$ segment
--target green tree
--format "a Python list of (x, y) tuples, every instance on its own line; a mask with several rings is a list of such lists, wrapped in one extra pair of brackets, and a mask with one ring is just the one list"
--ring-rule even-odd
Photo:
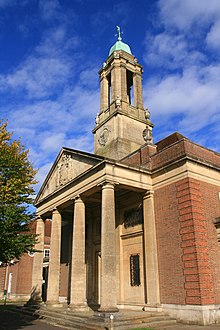
[(12, 133), (9, 133), (7, 129), (7, 122), (1, 122), (0, 123), (0, 260), (4, 265), (14, 259), (18, 259), (25, 253), (29, 251), (33, 253), (36, 240), (36, 236), (31, 230), (31, 226), (33, 222), (33, 214), (29, 210), (29, 206), (28, 205), (33, 203), (32, 197), (34, 193), (33, 186), (36, 182), (34, 178), (36, 172), (28, 158), (29, 151), (25, 149), (20, 140), (12, 140)]

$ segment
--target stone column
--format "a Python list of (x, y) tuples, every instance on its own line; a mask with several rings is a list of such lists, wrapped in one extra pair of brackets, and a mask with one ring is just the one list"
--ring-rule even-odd
[(128, 100), (127, 97), (128, 99), (127, 83), (127, 74), (126, 65), (121, 64), (121, 96), (122, 102), (126, 102), (127, 104)]
[(144, 238), (145, 258), (146, 271), (145, 269), (146, 278), (147, 300), (147, 305), (156, 306), (160, 304), (159, 280), (158, 265), (157, 251), (156, 232), (155, 221), (154, 206), (153, 191), (148, 191), (145, 195), (143, 199), (144, 228)]
[(134, 97), (134, 107), (138, 108), (138, 86), (137, 77), (136, 79), (137, 74), (135, 72), (133, 75), (133, 81)]
[(142, 78), (141, 73), (137, 72), (134, 75), (133, 81), (134, 87), (134, 106), (138, 108), (143, 109), (144, 107), (143, 103), (142, 86)]
[(42, 301), (42, 284), (43, 276), (42, 278), (43, 267), (44, 247), (44, 223), (43, 219), (39, 216), (36, 221), (36, 234), (38, 235), (37, 239), (38, 243), (35, 245), (35, 249), (41, 252), (35, 252), (33, 261), (32, 280), (32, 289), (30, 301), (33, 302), (38, 302)]
[(109, 84), (107, 79), (105, 75), (103, 74), (100, 78), (100, 111), (102, 112), (108, 108), (109, 104)]
[(120, 99), (121, 97), (121, 71), (119, 63), (115, 63), (114, 66), (113, 70), (111, 72), (111, 77), (112, 95), (112, 102), (113, 100), (115, 101), (118, 95)]
[(61, 239), (61, 216), (60, 212), (56, 209), (54, 209), (52, 215), (51, 241), (50, 242), (50, 255), (49, 268), (48, 279), (47, 300), (47, 304), (50, 304), (55, 305), (59, 303), (59, 292), (60, 270), (60, 261)]
[(81, 198), (79, 197), (75, 199), (74, 210), (73, 229), (72, 254), (71, 277), (70, 303), (70, 307), (79, 310), (87, 308), (86, 291), (86, 275), (85, 252), (85, 205)]
[(100, 304), (99, 312), (114, 312), (118, 311), (117, 304), (116, 272), (116, 255), (115, 232), (115, 204), (114, 185), (110, 183), (107, 183), (102, 186), (102, 207), (101, 216), (102, 214), (101, 223), (101, 281)]

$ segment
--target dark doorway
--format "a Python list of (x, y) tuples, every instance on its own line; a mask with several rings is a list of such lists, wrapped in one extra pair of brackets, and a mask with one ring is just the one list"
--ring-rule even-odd
[(47, 267), (43, 267), (43, 272), (42, 277), (43, 275), (42, 291), (42, 299), (45, 303), (47, 299), (47, 293), (48, 277), (48, 265)]

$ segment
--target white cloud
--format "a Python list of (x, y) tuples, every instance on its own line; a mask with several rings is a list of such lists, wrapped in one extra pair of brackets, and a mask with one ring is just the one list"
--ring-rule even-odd
[(174, 69), (184, 65), (189, 65), (196, 62), (196, 63), (201, 62), (205, 60), (205, 56), (200, 52), (194, 49), (190, 49), (190, 46), (183, 35), (179, 35), (169, 34), (165, 32), (155, 35), (147, 35), (145, 42), (146, 48), (147, 50), (144, 57), (144, 61), (149, 65), (153, 65), (158, 67), (163, 66), (170, 69)]
[[(50, 21), (49, 28), (44, 29), (40, 42), (30, 51), (28, 56), (16, 67), (10, 72), (0, 75), (0, 106), (1, 116), (9, 118), (9, 129), (15, 131), (15, 138), (21, 137), (24, 144), (30, 151), (30, 156), (35, 168), (40, 168), (36, 178), (40, 181), (38, 188), (52, 164), (50, 159), (54, 160), (63, 146), (88, 151), (93, 151), (93, 137), (91, 131), (95, 124), (95, 116), (99, 109), (99, 99), (98, 68), (94, 55), (90, 64), (88, 56), (86, 63), (81, 52), (82, 42), (73, 31), (68, 31), (69, 15), (61, 12), (58, 1), (45, 1), (40, 2), (42, 18)], [(15, 101), (5, 102), (5, 96)], [(52, 17), (55, 17), (55, 23), (53, 23)], [(59, 24), (56, 23), (59, 18)]]
[(48, 173), (53, 164), (52, 162), (46, 162), (44, 165), (39, 168), (37, 173), (36, 175), (36, 179), (38, 182), (39, 183), (34, 186), (35, 191), (38, 191), (40, 188)]
[[(95, 115), (99, 108), (99, 88), (91, 90), (81, 85), (77, 85), (71, 88), (71, 86), (66, 87), (54, 101), (50, 100), (38, 101), (29, 100), (24, 106), (19, 105), (8, 111), (8, 117), (10, 126), (10, 130), (15, 130), (16, 137), (21, 136), (23, 142), (30, 151), (30, 155), (35, 167), (41, 168), (46, 163), (50, 163), (51, 159), (55, 159), (57, 154), (63, 146), (93, 152), (93, 137), (91, 131), (95, 126)], [(42, 175), (38, 176), (41, 180)]]
[[(215, 49), (216, 50), (220, 51), (220, 0), (210, 0), (207, 4), (207, 0), (186, 0), (182, 1), (176, 0), (168, 0), (164, 1), (160, 0), (158, 4), (160, 10), (160, 14), (162, 22), (167, 30), (173, 33), (176, 29), (182, 33), (187, 33), (187, 39), (194, 38), (203, 42), (207, 41), (207, 46)], [(198, 28), (200, 29), (198, 33)]]
[(0, 0), (0, 8), (4, 8), (9, 6), (13, 6), (17, 5), (24, 6), (28, 4), (28, 2), (31, 3), (29, 2), (34, 0)]
[(165, 122), (169, 125), (169, 120), (171, 124), (173, 116), (179, 116), (178, 120), (175, 124), (175, 130), (183, 131), (189, 134), (205, 127), (206, 125), (214, 122), (214, 118), (218, 115), (220, 108), (219, 109), (220, 99), (219, 91), (220, 77), (220, 65), (215, 67), (210, 66), (203, 69), (197, 67), (185, 69), (182, 75), (181, 74), (169, 75), (161, 80), (158, 79), (150, 80), (144, 87), (146, 93), (145, 97), (146, 101), (152, 113), (152, 116), (157, 120), (159, 125)]
[(57, 17), (58, 16), (59, 18), (60, 5), (58, 0), (40, 0), (39, 2), (39, 6), (41, 13), (42, 18), (46, 20), (51, 19), (53, 19)]
[(214, 23), (216, 24), (213, 24), (208, 34), (207, 35), (206, 39), (208, 46), (217, 50), (220, 52), (220, 18), (219, 20)]
[[(220, 82), (220, 63), (218, 54), (220, 50), (220, 0), (210, 0), (208, 4), (205, 0), (168, 0), (164, 1), (160, 0), (158, 4), (160, 10), (158, 18), (160, 31), (159, 33), (150, 35), (148, 31), (145, 42), (146, 50), (144, 57), (145, 62), (155, 74), (154, 78), (150, 78), (144, 85), (145, 100), (151, 112), (153, 121), (158, 122), (154, 130), (160, 139), (174, 131), (178, 131), (197, 142), (202, 142), (202, 144), (216, 149), (220, 147), (217, 142), (219, 126), (220, 100), (219, 88)], [(216, 131), (215, 135), (210, 139), (211, 130)]]
[(70, 72), (71, 64), (60, 58), (44, 58), (30, 57), (14, 72), (5, 76), (7, 77), (1, 76), (0, 79), (0, 90), (5, 90), (6, 88), (11, 91), (13, 90), (17, 92), (22, 89), (27, 94), (24, 96), (31, 98), (41, 98), (53, 94), (54, 92), (53, 88), (57, 87), (61, 85), (66, 81), (68, 77)]
[(184, 30), (187, 31), (191, 29), (192, 25), (197, 24), (195, 25), (203, 26), (204, 24), (208, 24), (213, 22), (220, 17), (220, 0), (209, 0), (208, 2), (205, 0), (186, 0), (182, 1), (176, 0), (160, 0), (159, 3), (160, 13), (162, 21), (167, 28), (176, 28), (180, 30)]
[(23, 91), (25, 98), (29, 97), (34, 99), (39, 98), (43, 98), (51, 96), (57, 93), (72, 75), (75, 64), (73, 53), (77, 45), (77, 39), (72, 36), (69, 39), (66, 35), (66, 31), (65, 26), (57, 26), (57, 27), (49, 30), (44, 34), (40, 43), (26, 59), (12, 72), (5, 75), (0, 75), (0, 92), (8, 91), (11, 93), (15, 92), (16, 93)]
[(98, 71), (98, 67), (94, 67), (92, 68), (88, 68), (82, 71), (81, 72), (79, 76), (80, 83), (84, 86), (89, 86), (87, 87), (93, 88), (98, 86), (98, 77), (97, 73)]

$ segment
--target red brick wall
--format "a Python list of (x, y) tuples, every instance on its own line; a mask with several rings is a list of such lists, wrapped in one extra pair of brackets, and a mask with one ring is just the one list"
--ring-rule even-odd
[(220, 303), (220, 247), (217, 241), (217, 235), (213, 220), (220, 215), (220, 209), (218, 197), (218, 193), (220, 190), (217, 186), (206, 183), (190, 178), (186, 178), (175, 183), (159, 189), (155, 191), (155, 209), (157, 236), (160, 285), (162, 303), (187, 304), (195, 304), (200, 305)]
[[(28, 294), (31, 292), (32, 280), (33, 257), (31, 257), (27, 254), (24, 254), (19, 261), (12, 266), (9, 267), (8, 272), (8, 277), (10, 272), (11, 274), (12, 272), (12, 284), (11, 293), (14, 294)], [(45, 243), (47, 246), (48, 249), (49, 247), (50, 242), (51, 226), (51, 221), (46, 219), (45, 224)], [(5, 270), (4, 268), (0, 268), (0, 292), (3, 291), (4, 287)], [(36, 224), (35, 222), (31, 224), (32, 232), (35, 232), (36, 228)]]
[(5, 283), (6, 269), (6, 267), (2, 267), (4, 266), (0, 267), (0, 292), (3, 292)]
[(59, 295), (62, 297), (67, 297), (68, 295), (68, 289), (69, 273), (69, 266), (66, 264), (61, 264), (60, 267), (60, 282)]
[(179, 216), (178, 205), (178, 201), (176, 197), (176, 185), (173, 183), (155, 191), (154, 199), (155, 203), (155, 211), (156, 223), (157, 237), (158, 251), (159, 273), (160, 285), (161, 303), (180, 304), (185, 304), (186, 293), (185, 291), (184, 284), (183, 263), (182, 259), (181, 238), (179, 233), (180, 229), (178, 217)]
[(18, 274), (17, 279), (16, 294), (28, 294), (31, 292), (32, 284), (32, 273), (33, 261), (33, 257), (31, 257), (27, 254), (25, 254), (20, 260), (18, 264)]
[[(186, 178), (176, 183), (177, 196), (178, 202), (180, 228), (181, 244), (183, 252), (184, 279), (186, 292), (186, 304), (195, 304), (202, 305), (215, 303), (214, 294), (213, 264), (210, 261), (210, 246), (209, 239), (213, 240), (209, 233), (210, 224), (207, 220), (205, 214), (205, 204), (209, 203), (210, 207), (213, 207), (213, 200), (209, 199), (209, 200), (204, 199), (202, 184), (197, 180), (190, 178)], [(215, 238), (215, 245), (217, 244), (217, 240)]]
[(200, 185), (203, 196), (204, 206), (204, 212), (207, 224), (208, 232), (208, 239), (209, 253), (210, 263), (213, 270), (214, 295), (216, 304), (220, 304), (220, 247), (217, 242), (216, 228), (213, 224), (213, 220), (218, 217), (220, 217), (220, 203), (218, 198), (218, 194), (220, 191), (220, 187), (207, 183), (201, 182)]
[(220, 154), (204, 147), (196, 144), (191, 141), (184, 141), (184, 146), (186, 154), (198, 159), (202, 160), (203, 162), (207, 162), (212, 164), (215, 165), (220, 166)]

